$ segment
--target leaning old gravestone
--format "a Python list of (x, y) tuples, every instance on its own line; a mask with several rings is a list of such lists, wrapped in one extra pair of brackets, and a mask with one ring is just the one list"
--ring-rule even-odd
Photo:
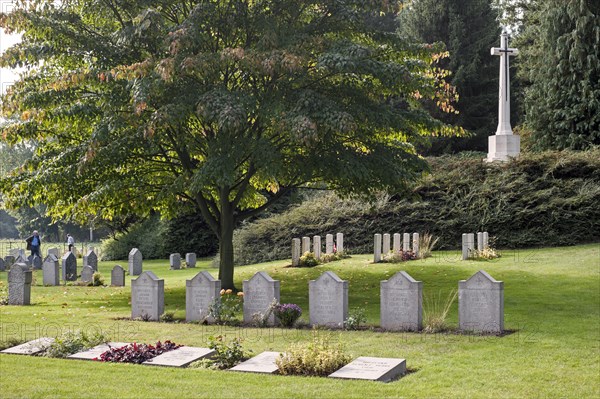
[(91, 266), (87, 265), (83, 267), (81, 275), (81, 281), (89, 283), (93, 281), (93, 279), (94, 270)]
[(213, 318), (209, 316), (209, 307), (213, 304), (220, 302), (221, 281), (214, 278), (211, 274), (206, 271), (202, 271), (195, 276), (190, 280), (186, 280), (186, 321), (203, 321), (214, 322)]
[(145, 271), (138, 278), (131, 281), (131, 286), (132, 320), (139, 317), (151, 320), (159, 320), (160, 316), (164, 313), (164, 279), (159, 279), (152, 271)]
[(324, 325), (332, 327), (343, 327), (344, 323), (348, 316), (348, 281), (342, 280), (334, 273), (330, 271), (326, 271), (316, 280), (309, 281), (309, 306), (310, 324), (315, 325)]
[(32, 271), (24, 270), (27, 266), (23, 264), (16, 263), (10, 270), (8, 274), (8, 305), (30, 305), (30, 300), (32, 276)]
[(381, 261), (382, 252), (382, 238), (381, 234), (375, 234), (374, 237), (374, 263), (377, 263)]
[(0, 271), (5, 271), (6, 269), (6, 265), (4, 259), (0, 257)]
[(406, 373), (406, 363), (405, 359), (366, 357), (360, 357), (328, 376), (332, 378), (355, 379), (367, 380), (385, 382), (389, 382)]
[(422, 282), (414, 280), (409, 274), (404, 271), (400, 271), (387, 280), (380, 283), (380, 288), (381, 304), (380, 308), (381, 322), (381, 327), (387, 330), (406, 331), (420, 331), (422, 324)]
[(186, 261), (187, 268), (195, 268), (196, 266), (196, 264), (197, 258), (195, 253), (186, 253), (185, 257)]
[(40, 256), (34, 255), (31, 261), (33, 269), (37, 270), (41, 270), (43, 262)]
[(125, 270), (119, 265), (117, 265), (112, 269), (111, 274), (111, 286), (125, 286)]
[(459, 289), (458, 293), (459, 305), (459, 329), (467, 331), (481, 332), (500, 333), (503, 331), (504, 323), (504, 307), (503, 282), (496, 280), (483, 270), (480, 270), (467, 280), (459, 281)]
[(59, 264), (58, 259), (54, 254), (50, 253), (45, 259), (42, 267), (43, 273), (43, 284), (46, 286), (56, 286), (60, 284)]
[(143, 259), (141, 251), (137, 248), (133, 248), (129, 253), (128, 260), (129, 274), (133, 276), (136, 275), (140, 275), (142, 272), (142, 259)]
[(77, 278), (77, 263), (75, 255), (71, 252), (67, 252), (61, 259), (62, 263), (62, 277), (64, 281), (75, 281)]
[(299, 265), (299, 260), (301, 256), (301, 242), (299, 238), (296, 238), (292, 239), (292, 266), (296, 267), (297, 266)]
[(96, 254), (93, 249), (89, 250), (86, 256), (87, 261), (84, 265), (90, 266), (94, 271), (98, 271), (98, 259)]
[(181, 256), (179, 253), (175, 253), (170, 255), (170, 269), (173, 270), (179, 270), (181, 267)]
[[(280, 281), (272, 279), (265, 271), (259, 271), (249, 280), (243, 280), (243, 286), (244, 298), (243, 307), (244, 323), (253, 323), (255, 315), (260, 315), (261, 318), (266, 315), (270, 307), (275, 299), (279, 303), (280, 295)], [(275, 316), (271, 313), (266, 321), (266, 324), (272, 326), (276, 324)]]

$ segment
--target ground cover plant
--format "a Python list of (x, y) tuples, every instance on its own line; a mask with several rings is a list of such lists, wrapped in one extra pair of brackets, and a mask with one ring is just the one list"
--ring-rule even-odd
[[(22, 356), (0, 355), (0, 389), (3, 397), (175, 397), (344, 397), (482, 397), (497, 397), (498, 392), (510, 398), (548, 397), (575, 398), (600, 396), (597, 380), (599, 366), (598, 343), (600, 296), (599, 289), (600, 245), (589, 245), (528, 250), (502, 250), (502, 258), (486, 261), (460, 261), (459, 251), (434, 251), (430, 258), (394, 264), (372, 264), (372, 255), (354, 255), (350, 258), (312, 268), (288, 268), (289, 260), (240, 267), (236, 285), (262, 269), (281, 282), (281, 303), (296, 303), (305, 311), (299, 320), (308, 322), (308, 282), (328, 269), (349, 281), (349, 309), (363, 308), (367, 326), (355, 331), (337, 330), (332, 339), (342, 343), (350, 357), (368, 356), (405, 358), (412, 373), (390, 384), (290, 376), (282, 377), (218, 371), (203, 368), (176, 369)], [(68, 329), (102, 333), (119, 342), (152, 342), (169, 340), (183, 345), (207, 347), (211, 336), (223, 335), (228, 341), (242, 337), (244, 347), (255, 355), (267, 350), (281, 351), (296, 343), (308, 343), (313, 339), (311, 329), (261, 328), (185, 323), (185, 281), (204, 269), (216, 275), (210, 259), (199, 259), (196, 269), (170, 270), (168, 260), (144, 261), (144, 268), (165, 279), (165, 311), (173, 312), (179, 323), (142, 322), (130, 320), (130, 296), (131, 276), (126, 276), (126, 287), (42, 286), (41, 271), (32, 288), (32, 306), (0, 306), (0, 344), (14, 338), (30, 340), (41, 336), (55, 336)], [(423, 283), (424, 298), (438, 295), (445, 300), (461, 279), (465, 279), (482, 269), (505, 284), (505, 327), (509, 333), (502, 336), (459, 335), (451, 331), (444, 333), (391, 333), (368, 327), (379, 325), (379, 283), (402, 269)], [(457, 326), (457, 304), (454, 300), (444, 321), (451, 327)], [(99, 272), (108, 276), (115, 262), (99, 262)], [(0, 272), (0, 280), (6, 285), (6, 272)], [(318, 330), (317, 334), (332, 334), (325, 330)]]

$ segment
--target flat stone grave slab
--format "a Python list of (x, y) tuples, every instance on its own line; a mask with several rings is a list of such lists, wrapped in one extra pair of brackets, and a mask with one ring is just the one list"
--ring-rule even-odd
[(34, 355), (43, 351), (50, 345), (54, 342), (55, 338), (43, 337), (14, 347), (8, 348), (0, 352), (1, 353), (13, 354), (28, 355)]
[(179, 348), (162, 354), (141, 364), (146, 365), (157, 366), (176, 367), (184, 367), (195, 361), (214, 355), (216, 351), (211, 349), (194, 347), (183, 346)]
[(129, 345), (129, 343), (119, 342), (107, 342), (109, 343), (99, 345), (88, 350), (76, 353), (68, 356), (67, 358), (71, 359), (86, 360), (92, 360), (99, 357), (103, 353), (112, 348), (119, 348), (124, 346)]
[(384, 382), (388, 382), (406, 373), (406, 363), (405, 359), (370, 357), (360, 357), (328, 376), (332, 378), (357, 379), (377, 381)]
[(243, 362), (232, 368), (228, 371), (248, 372), (274, 374), (278, 372), (278, 368), (275, 361), (279, 356), (281, 352), (274, 352), (266, 351), (244, 362)]

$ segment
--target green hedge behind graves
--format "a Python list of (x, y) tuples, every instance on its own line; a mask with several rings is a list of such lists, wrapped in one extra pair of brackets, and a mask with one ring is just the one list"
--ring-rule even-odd
[(398, 196), (381, 195), (370, 202), (354, 199), (341, 199), (331, 192), (320, 193), (283, 213), (247, 224), (236, 231), (234, 241), (236, 262), (240, 265), (291, 257), (291, 238), (344, 232), (345, 251), (352, 253), (371, 253), (374, 233), (428, 232), (440, 238), (436, 249), (455, 249), (460, 246), (462, 232), (488, 231), (496, 248), (510, 248), (570, 245), (600, 241), (600, 149), (584, 152), (552, 152), (524, 154), (517, 160), (502, 164), (489, 164), (482, 161), (485, 154), (466, 154), (429, 159), (432, 171), (406, 195)]

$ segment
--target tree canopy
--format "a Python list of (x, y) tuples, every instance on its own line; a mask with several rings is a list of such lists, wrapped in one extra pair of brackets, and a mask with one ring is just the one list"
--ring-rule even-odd
[(237, 223), (260, 212), (294, 187), (324, 184), (346, 195), (367, 195), (377, 189), (402, 190), (426, 169), (426, 162), (415, 152), (414, 145), (434, 134), (454, 134), (453, 130), (430, 116), (418, 99), (431, 98), (443, 109), (452, 110), (450, 87), (436, 62), (443, 56), (439, 47), (410, 44), (389, 28), (397, 9), (388, 2), (267, 0), (173, 1), (74, 0), (55, 4), (51, 1), (21, 2), (11, 14), (1, 16), (1, 26), (24, 33), (22, 42), (8, 50), (1, 59), (2, 66), (26, 66), (28, 71), (3, 98), (2, 115), (10, 121), (1, 134), (10, 144), (33, 138), (39, 143), (34, 158), (1, 182), (9, 206), (44, 202), (53, 218), (72, 217), (84, 220), (97, 213), (108, 219), (127, 214), (144, 214), (158, 209), (165, 215), (187, 207), (198, 210), (219, 240), (220, 274), (223, 288), (233, 288), (232, 232)]

